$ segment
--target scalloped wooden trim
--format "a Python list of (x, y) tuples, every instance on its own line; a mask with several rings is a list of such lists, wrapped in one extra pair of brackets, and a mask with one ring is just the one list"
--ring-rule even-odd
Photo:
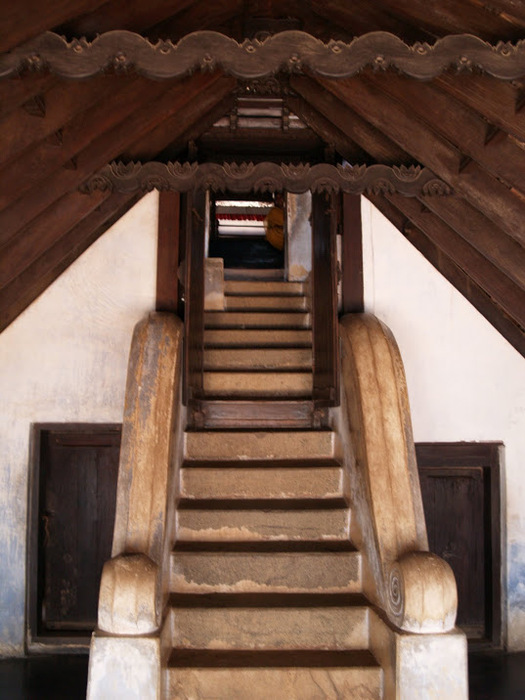
[(499, 79), (512, 80), (525, 76), (525, 39), (515, 43), (499, 42), (495, 46), (471, 34), (449, 35), (437, 40), (433, 45), (418, 42), (410, 46), (391, 33), (378, 31), (362, 35), (348, 43), (332, 40), (326, 43), (303, 31), (287, 31), (276, 34), (262, 41), (248, 39), (241, 43), (218, 32), (200, 31), (186, 35), (177, 43), (162, 40), (154, 43), (134, 32), (117, 30), (103, 33), (91, 42), (84, 38), (68, 41), (54, 32), (46, 32), (0, 57), (0, 78), (28, 69), (39, 70), (47, 69), (60, 76), (70, 78), (87, 78), (107, 69), (132, 70), (151, 78), (163, 79), (181, 76), (196, 70), (212, 70), (219, 66), (226, 74), (245, 79), (256, 79), (283, 71), (300, 72), (306, 69), (315, 74), (331, 78), (350, 77), (369, 65), (379, 69), (395, 68), (410, 77), (429, 80), (450, 68), (460, 71), (479, 69)]
[(183, 192), (188, 190), (210, 188), (214, 191), (254, 192), (285, 190), (294, 193), (313, 191), (343, 192), (352, 194), (369, 193), (377, 194), (397, 192), (406, 196), (437, 195), (449, 195), (452, 188), (435, 176), (433, 172), (420, 166), (389, 166), (377, 164), (371, 166), (359, 165), (301, 164), (251, 163), (206, 163), (172, 162), (164, 163), (152, 161), (147, 163), (133, 162), (129, 163), (113, 162), (105, 166), (82, 184), (81, 191), (90, 193), (96, 190), (108, 190), (122, 192), (149, 191), (153, 189)]

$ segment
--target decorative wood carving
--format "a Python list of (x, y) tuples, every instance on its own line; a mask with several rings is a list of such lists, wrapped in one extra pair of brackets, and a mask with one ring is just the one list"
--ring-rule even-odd
[(419, 42), (409, 45), (389, 32), (371, 32), (358, 37), (348, 43), (332, 40), (326, 43), (302, 31), (284, 31), (262, 40), (246, 40), (240, 43), (218, 32), (200, 31), (189, 34), (176, 43), (161, 40), (154, 43), (134, 32), (117, 30), (104, 33), (91, 42), (84, 38), (68, 41), (54, 32), (46, 32), (0, 57), (0, 78), (12, 75), (25, 69), (40, 70), (47, 69), (66, 78), (86, 78), (105, 70), (126, 71), (132, 69), (151, 78), (162, 79), (180, 76), (196, 70), (212, 70), (220, 66), (225, 73), (244, 79), (257, 79), (282, 71), (297, 73), (304, 69), (324, 77), (339, 78), (352, 76), (368, 66), (383, 70), (394, 68), (411, 77), (428, 80), (451, 68), (460, 71), (480, 69), (497, 78), (511, 80), (525, 76), (525, 39), (515, 43), (503, 42), (493, 45), (471, 34), (449, 35), (437, 40), (433, 45)]
[(293, 193), (299, 193), (307, 191), (345, 192), (351, 194), (368, 193), (373, 194), (397, 192), (406, 196), (437, 195), (449, 195), (452, 190), (448, 185), (436, 177), (429, 169), (416, 166), (357, 165), (303, 164), (249, 163), (208, 163), (172, 162), (164, 163), (152, 161), (143, 164), (139, 162), (113, 162), (105, 166), (86, 181), (81, 187), (81, 191), (90, 193), (96, 190), (109, 190), (121, 192), (149, 191), (155, 189), (162, 190), (185, 191), (210, 188), (214, 191), (255, 192), (286, 190)]

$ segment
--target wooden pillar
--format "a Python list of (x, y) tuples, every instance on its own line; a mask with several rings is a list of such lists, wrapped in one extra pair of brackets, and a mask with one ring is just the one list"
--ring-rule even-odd
[(363, 277), (362, 234), (361, 207), (361, 199), (360, 195), (343, 194), (343, 214), (342, 261), (342, 314), (363, 312), (364, 308)]
[(159, 208), (158, 231), (156, 303), (156, 310), (178, 313), (178, 277), (180, 237), (180, 193), (168, 191), (159, 191)]
[(339, 397), (338, 382), (339, 377), (337, 317), (336, 254), (336, 222), (334, 197), (326, 193), (313, 193), (312, 199), (312, 314), (314, 363), (313, 376), (313, 399), (317, 406), (336, 405)]

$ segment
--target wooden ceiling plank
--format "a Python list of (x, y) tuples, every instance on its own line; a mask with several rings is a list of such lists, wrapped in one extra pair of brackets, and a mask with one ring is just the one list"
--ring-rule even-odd
[(91, 10), (82, 14), (78, 13), (68, 22), (59, 27), (59, 33), (72, 37), (85, 36), (90, 39), (94, 38), (97, 34), (119, 29), (123, 29), (140, 33), (146, 33), (149, 28), (170, 17), (175, 16), (193, 4), (193, 0), (147, 0), (112, 0), (100, 6), (86, 9)]
[(456, 194), (445, 197), (426, 197), (424, 201), (426, 207), (452, 228), (470, 244), (494, 264), (518, 285), (525, 289), (525, 250), (521, 244), (497, 227), (477, 209)]
[(500, 15), (504, 15), (507, 20), (525, 26), (525, 6), (522, 0), (480, 0), (482, 1), (475, 4), (486, 6), (489, 11), (496, 11)]
[(453, 75), (445, 73), (432, 81), (436, 86), (452, 95), (458, 100), (476, 110), (491, 122), (501, 129), (525, 142), (525, 111), (518, 108), (523, 104), (524, 93), (521, 83), (517, 84), (498, 80), (487, 75), (470, 74), (466, 75)]
[(345, 31), (353, 36), (357, 36), (374, 31), (385, 31), (390, 32), (401, 38), (408, 43), (413, 43), (417, 41), (428, 41), (433, 43), (436, 36), (406, 19), (402, 19), (390, 13), (379, 3), (371, 3), (366, 0), (354, 0), (350, 3), (346, 0), (312, 0), (312, 10), (320, 16), (342, 27)]
[(197, 74), (177, 82), (175, 86), (168, 89), (153, 101), (146, 99), (139, 94), (135, 108), (122, 122), (104, 131), (76, 156), (76, 169), (70, 170), (59, 168), (48, 178), (45, 188), (37, 186), (28, 191), (26, 195), (0, 213), (0, 235), (4, 240), (14, 234), (17, 230), (37, 216), (66, 192), (76, 189), (87, 177), (125, 150), (130, 141), (137, 140), (147, 133), (163, 120), (174, 114), (180, 114), (179, 127), (182, 132), (189, 126), (184, 116), (187, 106), (204, 90), (221, 90), (225, 80), (229, 83), (230, 79), (217, 72), (213, 74)]
[(5, 328), (26, 308), (74, 261), (102, 234), (125, 213), (142, 195), (136, 194), (104, 193), (105, 197), (97, 207), (65, 233), (61, 231), (54, 242), (48, 247), (43, 255), (33, 261), (23, 272), (4, 288), (0, 290), (0, 332)]
[(493, 42), (500, 40), (516, 40), (520, 38), (520, 28), (504, 18), (498, 16), (482, 7), (474, 7), (467, 3), (454, 0), (442, 0), (433, 3), (426, 0), (381, 0), (382, 7), (403, 19), (416, 24), (426, 30), (439, 36), (467, 33), (476, 35), (487, 41)]
[(438, 271), (469, 301), (518, 352), (525, 357), (525, 334), (522, 328), (501, 309), (463, 270), (450, 260), (444, 252), (418, 228), (413, 224), (408, 222), (407, 217), (382, 195), (376, 195), (368, 194), (367, 197)]
[[(494, 147), (492, 138), (486, 145), (487, 137), (492, 127), (481, 115), (446, 93), (427, 83), (418, 82), (393, 73), (383, 74), (366, 72), (366, 80), (383, 92), (403, 104), (420, 119), (427, 122), (431, 128), (441, 134), (468, 156), (476, 161), (490, 172), (510, 185), (525, 188), (525, 168), (520, 167), (525, 155), (521, 148), (507, 140), (505, 154), (500, 154), (499, 149)], [(498, 139), (498, 143), (504, 142), (505, 134), (501, 134), (503, 138)]]
[(381, 132), (359, 116), (356, 112), (346, 105), (332, 93), (323, 89), (317, 82), (308, 77), (294, 77), (290, 81), (291, 88), (306, 100), (316, 110), (335, 125), (339, 129), (368, 153), (378, 162), (389, 164), (408, 164), (414, 162), (414, 158)]
[(511, 317), (520, 325), (525, 328), (525, 290), (508, 277), (481, 253), (426, 207), (421, 207), (421, 203), (414, 198), (407, 198), (397, 194), (386, 194), (385, 198), (406, 215), (409, 220), (419, 229), (425, 233), (436, 245), (481, 288)]
[(339, 154), (350, 163), (355, 164), (371, 164), (373, 160), (370, 155), (327, 119), (302, 98), (290, 95), (285, 97), (284, 101), (286, 105), (294, 113), (315, 132), (319, 135), (322, 140), (329, 145), (334, 147)]
[[(21, 107), (7, 115), (0, 123), (0, 165), (6, 164), (20, 154), (26, 149), (52, 134), (77, 115), (81, 114), (93, 104), (111, 95), (123, 81), (114, 76), (98, 76), (88, 81), (71, 81), (61, 80), (43, 95), (45, 106), (45, 118), (34, 117)], [(124, 81), (128, 83), (131, 79), (128, 76)]]
[(415, 117), (412, 112), (403, 105), (388, 98), (374, 87), (357, 77), (341, 80), (315, 78), (315, 82), (329, 91), (337, 98), (371, 124), (413, 157), (437, 173), (458, 173), (461, 166), (461, 153), (457, 148)]
[[(176, 16), (154, 26), (148, 31), (148, 35), (153, 39), (159, 38), (164, 39), (168, 38), (175, 42), (180, 40), (185, 35), (193, 32), (210, 28), (216, 31), (226, 30), (225, 25), (236, 18), (239, 20), (239, 30), (242, 23), (243, 11), (243, 0), (219, 0), (212, 3), (207, 0), (195, 0)], [(241, 40), (240, 34), (233, 38)], [(232, 31), (227, 33), (231, 35)]]
[(104, 4), (107, 0), (47, 0), (43, 3), (39, 0), (17, 0), (16, 2), (6, 1), (1, 3), (0, 10), (0, 53), (6, 52), (33, 37), (86, 11), (95, 9)]
[(47, 73), (30, 73), (23, 76), (19, 75), (9, 78), (0, 81), (0, 120), (29, 100), (49, 90), (58, 80), (57, 76)]

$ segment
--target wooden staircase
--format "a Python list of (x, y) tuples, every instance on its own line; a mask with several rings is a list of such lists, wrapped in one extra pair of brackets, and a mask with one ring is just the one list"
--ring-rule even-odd
[(369, 606), (362, 592), (361, 556), (350, 541), (350, 512), (338, 435), (326, 425), (326, 416), (315, 413), (312, 398), (312, 343), (307, 298), (302, 285), (294, 282), (227, 282), (226, 311), (205, 313), (204, 396), (195, 407), (194, 419), (184, 437), (184, 460), (181, 469), (175, 547), (171, 558), (169, 627), (172, 641), (167, 684), (170, 698), (264, 699), (382, 698), (383, 672), (369, 648)]

